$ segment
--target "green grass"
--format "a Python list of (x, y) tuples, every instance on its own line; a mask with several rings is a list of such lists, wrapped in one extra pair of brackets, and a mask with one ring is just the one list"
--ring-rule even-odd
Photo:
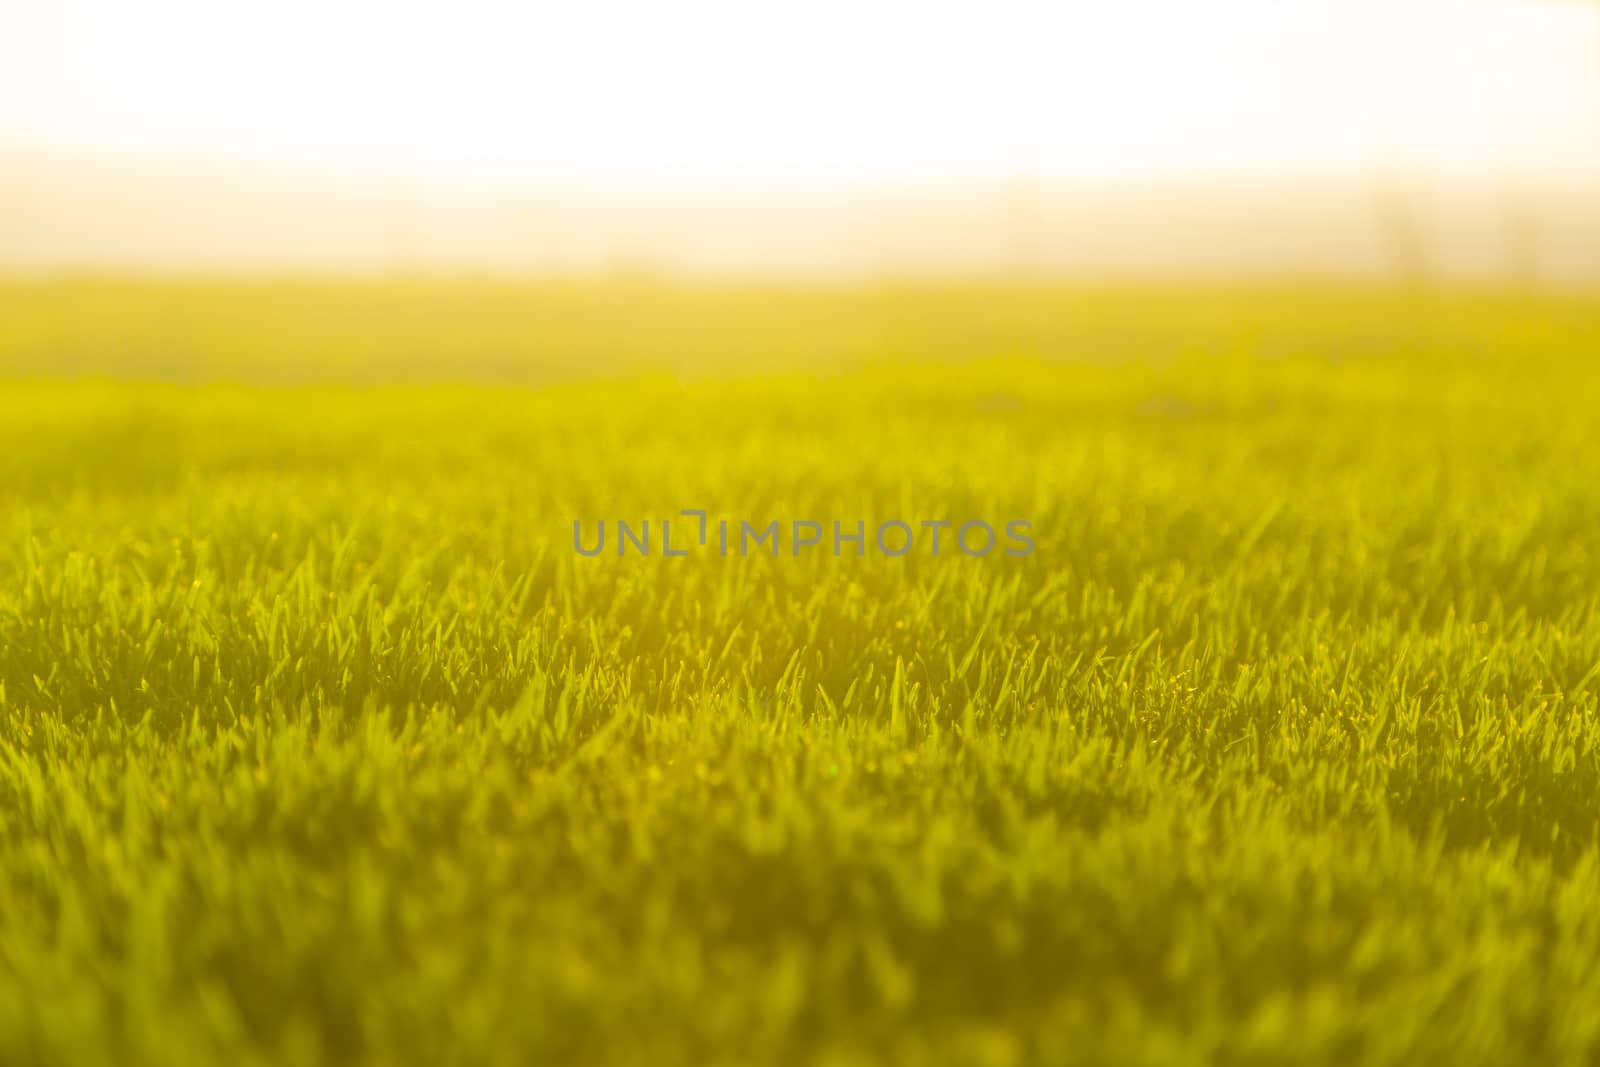
[[(0, 285), (0, 1063), (65, 1064), (1591, 1063), (1600, 1051), (1600, 307), (1588, 299), (1301, 289), (1058, 290), (1036, 285), (809, 290), (465, 284), (75, 282)], [(691, 506), (736, 520), (1029, 519), (1038, 551), (1029, 556), (579, 558), (571, 521), (661, 519)]]

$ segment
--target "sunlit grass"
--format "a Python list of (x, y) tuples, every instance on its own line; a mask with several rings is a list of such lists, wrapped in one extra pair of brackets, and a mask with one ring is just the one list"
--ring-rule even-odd
[[(0, 1061), (53, 1063), (1370, 1062), (1585, 1062), (1600, 1053), (1600, 495), (1600, 310), (1585, 300), (1298, 290), (1059, 291), (1044, 287), (807, 291), (423, 284), (274, 286), (80, 282), (0, 286), (0, 702)], [(1029, 519), (1032, 556), (577, 557), (571, 521), (662, 519), (685, 507), (739, 520)]]

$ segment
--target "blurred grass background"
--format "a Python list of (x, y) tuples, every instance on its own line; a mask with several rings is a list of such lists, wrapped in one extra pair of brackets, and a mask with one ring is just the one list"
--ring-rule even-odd
[(1464, 363), (1581, 373), (1600, 321), (1600, 308), (1587, 292), (1344, 283), (1075, 283), (1040, 281), (886, 282), (872, 284), (684, 283), (644, 276), (535, 282), (481, 279), (139, 278), (71, 276), (0, 280), (0, 371), (14, 377), (102, 377), (193, 382), (543, 382), (652, 371), (691, 376), (823, 371), (852, 366), (1020, 359), (1059, 364), (1116, 363), (1145, 366), (1202, 356), (1212, 365), (1296, 356), (1331, 364), (1397, 355), (1438, 368), (1440, 389)]

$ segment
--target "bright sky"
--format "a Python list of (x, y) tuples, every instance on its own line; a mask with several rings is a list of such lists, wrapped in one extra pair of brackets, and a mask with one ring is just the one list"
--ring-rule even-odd
[(0, 0), (0, 146), (225, 159), (306, 168), (419, 172), (476, 181), (842, 183), (1026, 175), (1082, 177), (1386, 171), (1600, 173), (1600, 5), (1552, 0), (1209, 2), (1205, 0), (969, 0), (785, 0), (524, 0), (269, 0)]

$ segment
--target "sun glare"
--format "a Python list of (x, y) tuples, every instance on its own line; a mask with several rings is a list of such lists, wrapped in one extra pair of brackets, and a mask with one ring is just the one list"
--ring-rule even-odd
[(415, 171), (470, 180), (786, 183), (919, 180), (1021, 174), (1088, 176), (1158, 173), (1347, 172), (1382, 165), (1600, 171), (1600, 12), (1583, 4), (1191, 4), (1178, 2), (945, 4), (816, 0), (804, 4), (587, 2), (518, 4), (285, 1), (266, 5), (164, 0), (136, 5), (97, 0), (5, 1), (0, 20), (0, 143), (156, 156), (212, 157), (305, 168)]

